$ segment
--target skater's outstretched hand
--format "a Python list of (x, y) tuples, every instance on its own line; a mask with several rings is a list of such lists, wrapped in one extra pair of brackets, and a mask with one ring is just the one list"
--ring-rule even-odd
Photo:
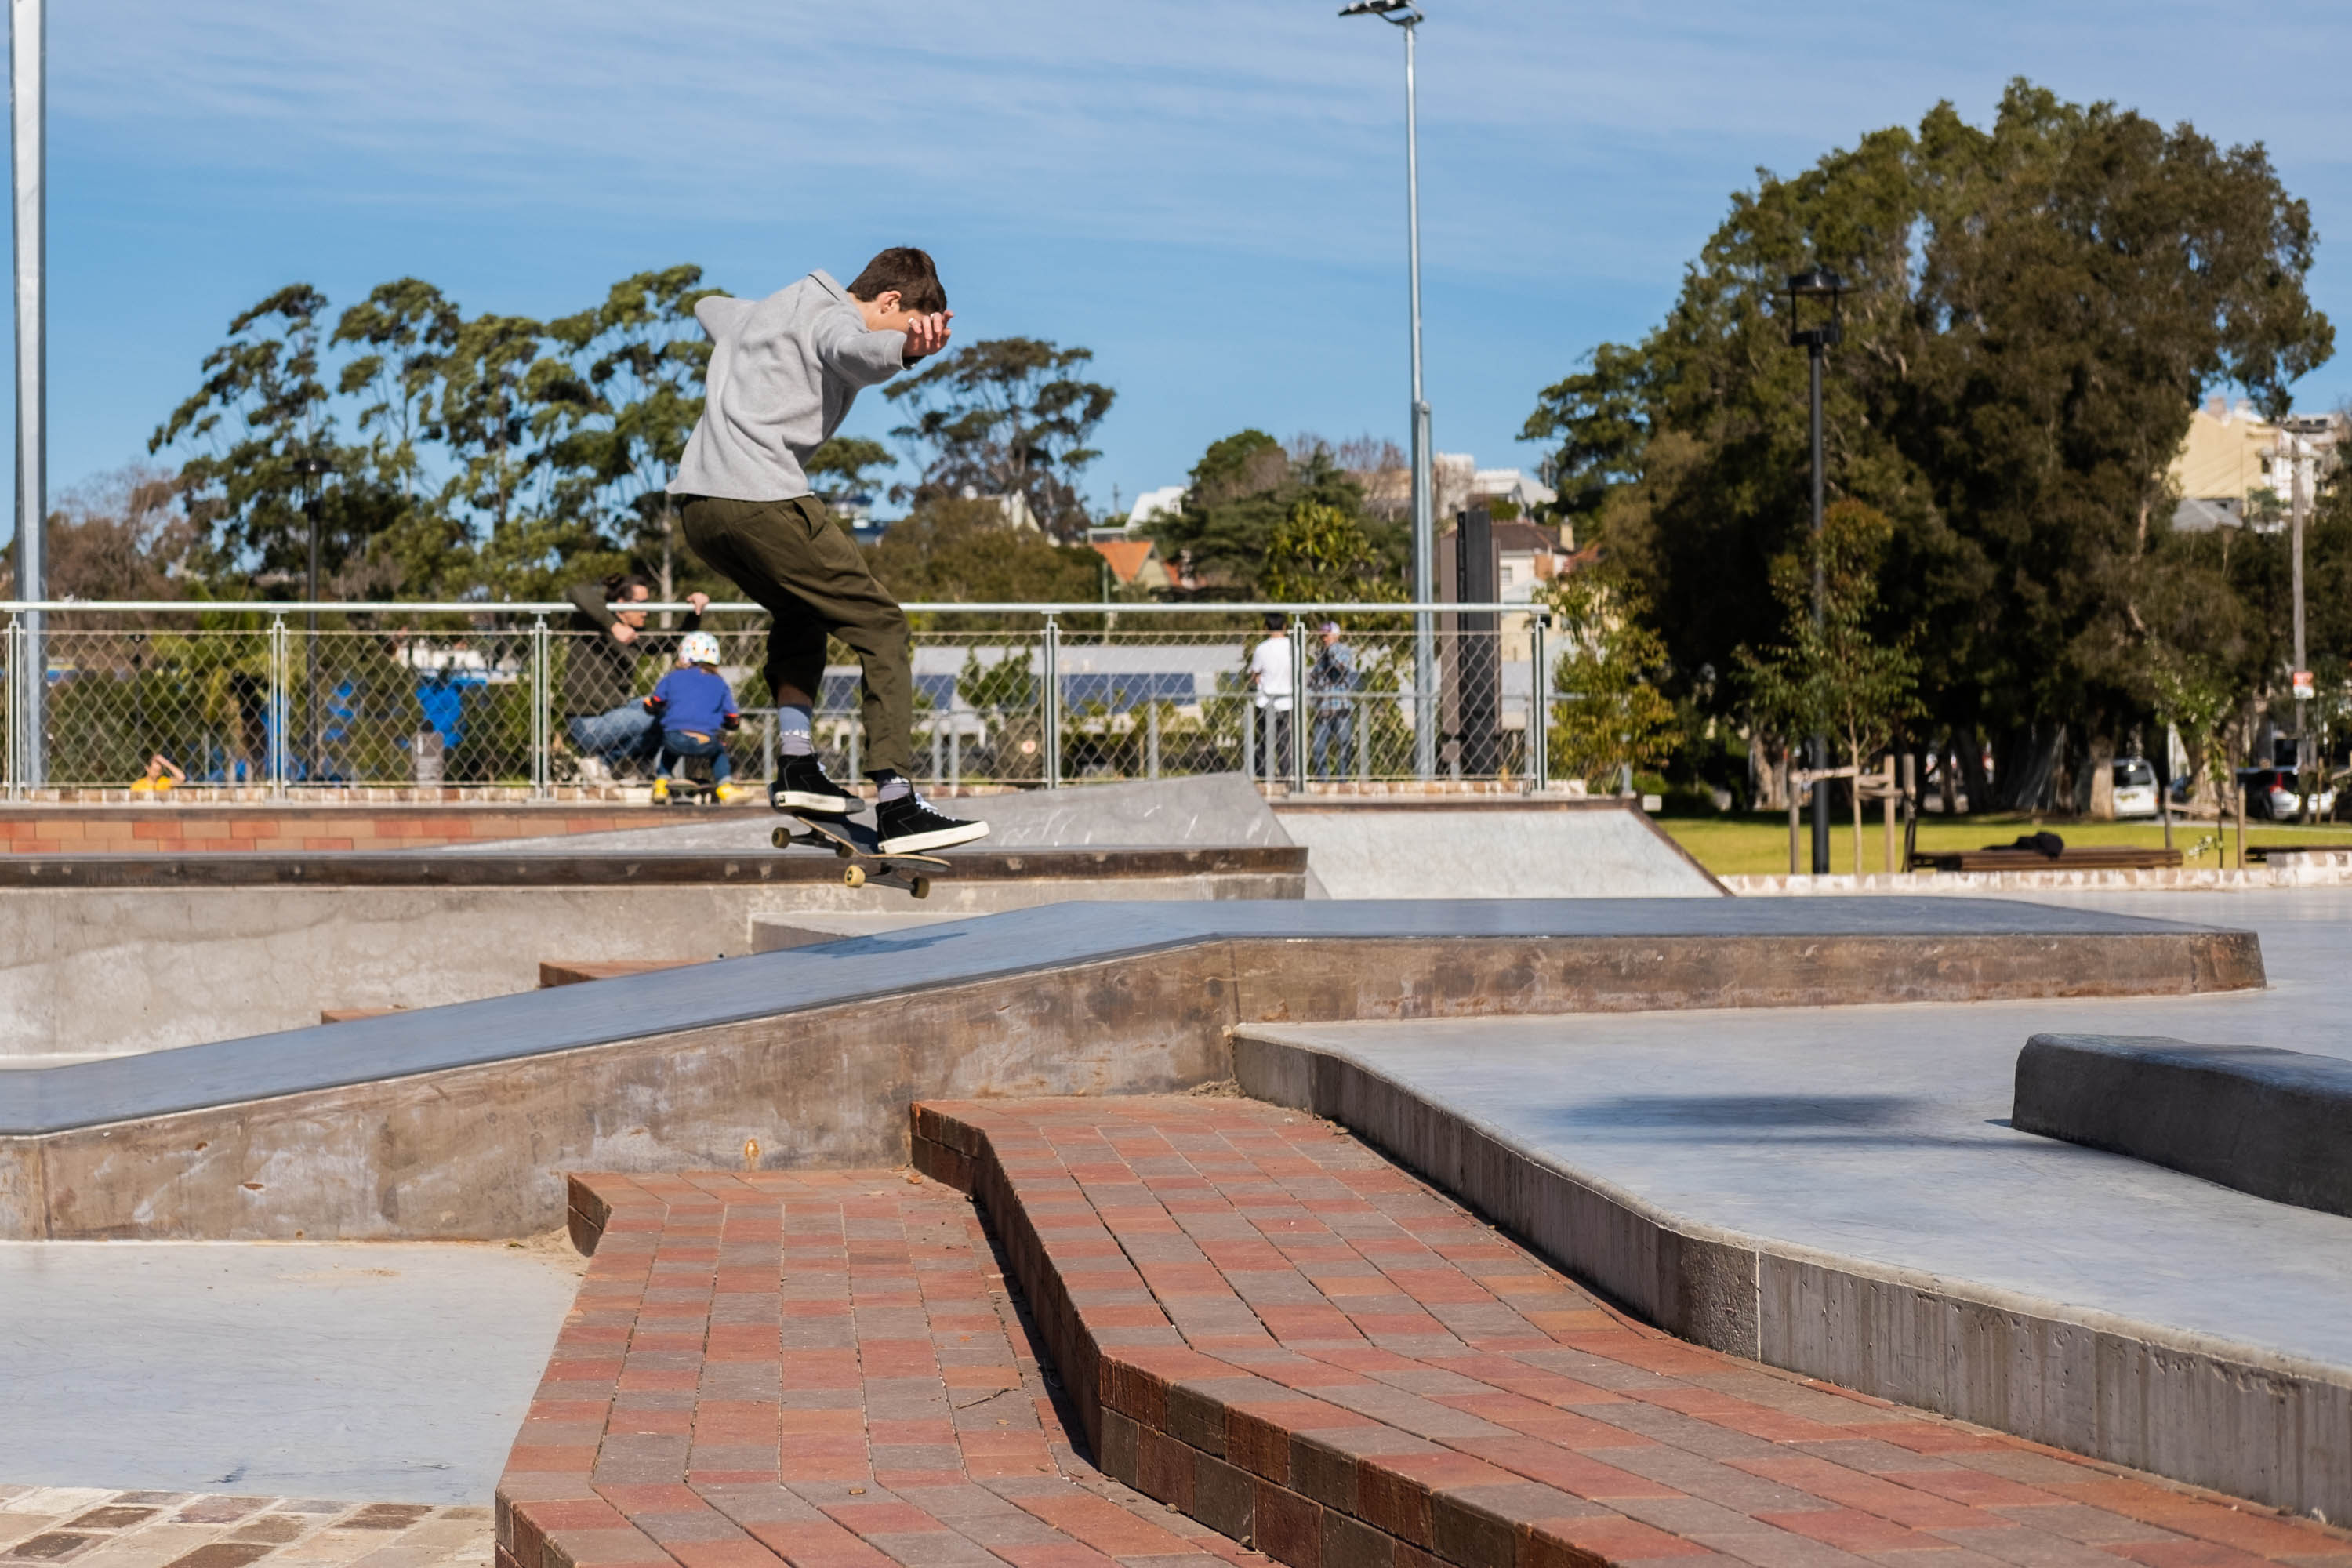
[(938, 352), (945, 346), (950, 334), (950, 323), (954, 314), (951, 310), (913, 317), (904, 328), (906, 341), (902, 357), (907, 364)]

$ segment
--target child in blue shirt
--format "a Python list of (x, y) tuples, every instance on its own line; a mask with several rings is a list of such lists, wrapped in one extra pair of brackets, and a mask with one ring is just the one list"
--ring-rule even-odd
[(667, 779), (681, 777), (686, 758), (710, 758), (713, 784), (722, 802), (733, 796), (727, 784), (732, 769), (722, 735), (740, 728), (740, 714), (731, 689), (716, 668), (721, 654), (715, 636), (698, 630), (683, 638), (679, 648), (681, 665), (662, 677), (645, 703), (661, 727), (662, 738), (656, 766), (656, 796), (666, 798)]

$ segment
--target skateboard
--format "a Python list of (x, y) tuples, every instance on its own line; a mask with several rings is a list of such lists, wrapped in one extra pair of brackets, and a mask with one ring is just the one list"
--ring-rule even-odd
[(672, 805), (715, 805), (718, 799), (716, 786), (707, 782), (688, 778), (660, 778), (654, 783), (653, 791), (654, 804)]
[(937, 857), (917, 854), (884, 854), (874, 828), (851, 820), (821, 818), (793, 814), (802, 830), (779, 826), (772, 834), (772, 843), (780, 850), (796, 843), (830, 848), (836, 857), (849, 863), (843, 868), (843, 885), (855, 889), (872, 883), (901, 887), (918, 900), (929, 897), (934, 869), (945, 868), (949, 862)]

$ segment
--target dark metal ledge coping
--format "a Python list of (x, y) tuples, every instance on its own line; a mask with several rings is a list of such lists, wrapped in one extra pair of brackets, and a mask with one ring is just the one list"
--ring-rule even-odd
[[(0, 857), (0, 889), (178, 889), (288, 886), (367, 887), (559, 887), (641, 885), (839, 883), (841, 871), (835, 857), (811, 850), (752, 850), (736, 854), (440, 854), (341, 852), (196, 855), (165, 853)], [(958, 851), (940, 878), (969, 881), (1147, 879), (1240, 874), (1304, 875), (1308, 851), (1294, 846), (1205, 847), (1089, 847)]]
[[(0, 1135), (37, 1135), (739, 1023), (803, 1010), (1227, 941), (1360, 942), (1500, 939), (1598, 942), (1633, 939), (1742, 940), (1814, 945), (1843, 939), (2011, 942), (2108, 938), (2182, 944), (2176, 990), (2232, 989), (2263, 984), (2259, 948), (2252, 933), (2089, 910), (1947, 897), (1828, 897), (1796, 900), (1374, 900), (1090, 901), (1048, 905), (876, 936), (322, 1026), (37, 1069), (0, 1071)], [(2080, 975), (2090, 954), (2075, 954), (2066, 967)]]

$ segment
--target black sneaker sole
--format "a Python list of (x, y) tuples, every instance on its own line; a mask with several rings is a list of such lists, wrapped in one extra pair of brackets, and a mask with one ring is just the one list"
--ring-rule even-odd
[(877, 840), (878, 850), (884, 854), (913, 854), (965, 843), (985, 837), (990, 831), (988, 825), (982, 822), (966, 822), (950, 827)]
[(845, 819), (863, 810), (866, 803), (859, 797), (805, 791), (778, 790), (771, 793), (771, 805), (782, 812), (824, 817), (830, 819)]

